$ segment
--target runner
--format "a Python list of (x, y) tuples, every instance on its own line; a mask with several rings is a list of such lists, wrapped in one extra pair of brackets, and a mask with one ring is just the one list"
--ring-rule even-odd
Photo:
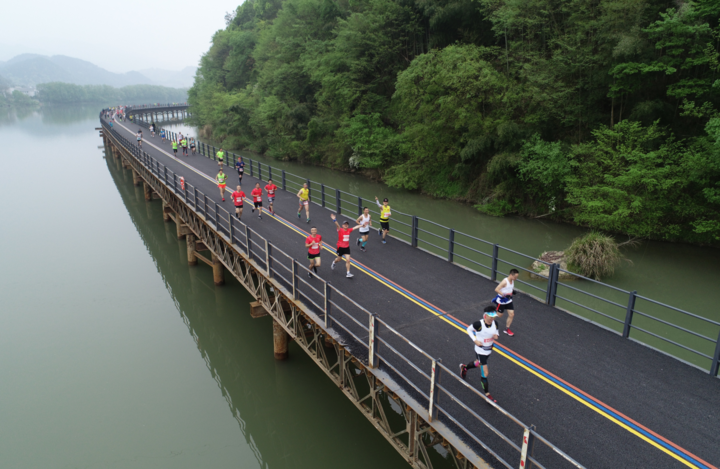
[(494, 341), (498, 339), (498, 327), (495, 318), (497, 314), (494, 306), (489, 306), (484, 309), (483, 320), (472, 323), (467, 329), (468, 334), (475, 345), (476, 360), (466, 364), (460, 364), (460, 374), (463, 379), (466, 379), (467, 371), (474, 368), (480, 368), (481, 372), (481, 381), (484, 393), (487, 399), (493, 402), (497, 402), (489, 392), (487, 359), (492, 352)]
[[(322, 239), (321, 235), (318, 235), (316, 227), (311, 227), (310, 235), (306, 239), (305, 244), (308, 249), (308, 258), (310, 262), (309, 269), (313, 271), (317, 276), (317, 269), (321, 264), (321, 260), (320, 256), (321, 252)], [(313, 277), (312, 273), (308, 272), (308, 277), (311, 278)]]
[(195, 139), (193, 138), (191, 138), (190, 142), (190, 146), (192, 154), (195, 155), (196, 153), (196, 146)]
[(188, 143), (186, 138), (184, 136), (181, 142), (183, 155), (188, 156)]
[(262, 211), (262, 190), (260, 187), (260, 183), (256, 183), (255, 188), (251, 192), (252, 198), (253, 196), (254, 207), (252, 210), (253, 214), (256, 208), (259, 210), (258, 218), (261, 219)]
[(305, 209), (307, 220), (306, 222), (309, 223), (310, 222), (309, 211), (309, 193), (308, 184), (304, 183), (302, 187), (297, 194), (299, 198), (299, 209), (297, 213), (298, 218), (301, 218), (301, 213), (304, 205)]
[(225, 192), (226, 187), (227, 177), (222, 170), (223, 169), (220, 169), (216, 177), (216, 181), (220, 190), (220, 194), (222, 198), (222, 201), (225, 202), (224, 194)]
[(236, 162), (236, 167), (238, 174), (240, 184), (241, 184), (244, 173), (244, 168), (245, 164), (241, 156)]
[(175, 157), (177, 157), (178, 144), (177, 141), (173, 140), (172, 143), (172, 147), (174, 154)]
[(218, 166), (219, 165), (221, 169), (223, 165), (224, 153), (222, 146), (218, 152), (217, 151), (216, 157), (218, 162)]
[(155, 125), (153, 124), (150, 125), (151, 137), (154, 137), (155, 135)]
[(161, 129), (160, 134), (162, 143), (166, 142), (165, 141), (166, 135), (166, 133), (164, 129)]
[(363, 213), (355, 222), (362, 226), (359, 230), (360, 237), (357, 238), (356, 244), (360, 246), (360, 249), (364, 252), (366, 252), (366, 246), (369, 236), (370, 228), (372, 224), (369, 208), (364, 206)]
[(381, 227), (378, 231), (378, 235), (382, 234), (382, 243), (386, 245), (386, 236), (390, 229), (389, 223), (389, 219), (391, 215), (391, 208), (388, 203), (388, 199), (384, 197), (383, 204), (380, 203), (377, 197), (375, 197), (376, 202), (380, 209), (380, 221)]
[(241, 186), (239, 184), (236, 189), (232, 194), (232, 198), (235, 206), (235, 213), (237, 218), (241, 220), (243, 209), (245, 193), (242, 190)]
[(136, 135), (137, 142), (139, 147), (142, 148), (142, 134), (139, 130), (138, 133)]
[(331, 269), (334, 269), (336, 263), (344, 259), (346, 263), (346, 278), (352, 278), (354, 275), (350, 273), (351, 259), (349, 243), (352, 231), (361, 228), (361, 224), (349, 229), (349, 222), (344, 220), (342, 227), (337, 222), (335, 214), (331, 214), (331, 217), (337, 228), (338, 235), (337, 252), (337, 256), (331, 265)]
[(271, 214), (275, 215), (274, 208), (273, 203), (274, 205), (275, 193), (278, 188), (273, 182), (272, 179), (268, 179), (268, 183), (265, 187), (267, 194), (269, 205), (268, 209)]
[(512, 296), (515, 292), (514, 287), (514, 281), (518, 278), (519, 274), (518, 270), (514, 269), (511, 269), (507, 278), (499, 283), (495, 290), (497, 294), (493, 301), (496, 306), (497, 313), (500, 318), (505, 310), (508, 312), (504, 333), (511, 337), (515, 335), (510, 328), (514, 318), (514, 309)]

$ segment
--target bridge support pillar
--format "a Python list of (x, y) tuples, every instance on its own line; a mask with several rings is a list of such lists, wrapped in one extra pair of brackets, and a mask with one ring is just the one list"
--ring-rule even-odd
[(149, 202), (152, 201), (152, 189), (148, 183), (144, 182), (143, 181), (144, 191), (145, 201)]
[(198, 260), (197, 259), (195, 246), (196, 238), (193, 233), (186, 236), (187, 249), (188, 265), (193, 266), (197, 265)]
[(277, 321), (273, 318), (273, 335), (274, 357), (277, 360), (286, 360), (288, 357), (288, 334)]
[(171, 218), (170, 213), (172, 210), (166, 204), (164, 200), (162, 200), (162, 207), (163, 221), (167, 223), (171, 221)]
[(224, 277), (224, 268), (220, 261), (215, 254), (212, 254), (212, 261), (213, 279), (216, 286), (224, 285), (225, 282)]
[(133, 169), (132, 171), (133, 177), (133, 185), (137, 187), (141, 185), (142, 181), (142, 179), (138, 173)]
[[(176, 232), (178, 240), (184, 239), (190, 231), (188, 227), (182, 221), (176, 213), (174, 216), (174, 220), (176, 224)], [(172, 211), (171, 207), (167, 207), (167, 210)]]

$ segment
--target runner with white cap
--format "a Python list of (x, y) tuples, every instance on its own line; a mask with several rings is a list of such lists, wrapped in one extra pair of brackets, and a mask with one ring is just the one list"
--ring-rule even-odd
[(484, 394), (489, 401), (497, 402), (489, 392), (487, 360), (493, 349), (495, 340), (499, 339), (498, 332), (498, 327), (495, 319), (498, 315), (495, 310), (496, 306), (489, 306), (484, 309), (483, 319), (475, 322), (468, 326), (467, 331), (469, 336), (475, 345), (474, 347), (476, 359), (467, 364), (460, 364), (460, 375), (465, 380), (469, 369), (480, 368), (481, 374), (481, 381)]

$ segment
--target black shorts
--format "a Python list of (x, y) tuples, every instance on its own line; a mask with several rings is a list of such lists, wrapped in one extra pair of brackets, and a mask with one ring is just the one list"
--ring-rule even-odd
[(239, 169), (238, 174), (241, 178), (242, 177), (244, 173), (244, 171), (240, 171)]
[(487, 362), (489, 355), (484, 355), (476, 353), (476, 357), (479, 362), (483, 365), (487, 365)]
[(510, 310), (514, 311), (514, 308), (512, 300), (511, 302), (504, 304), (500, 304), (493, 302), (497, 307), (496, 311), (502, 313), (506, 311), (506, 310)]
[(342, 257), (345, 255), (350, 255), (350, 248), (348, 247), (337, 247), (337, 255), (338, 257)]
[(255, 209), (256, 208), (261, 207), (263, 206), (262, 202), (254, 202)]
[(235, 205), (235, 208), (238, 209), (243, 209), (244, 205)]
[(268, 197), (268, 201), (271, 205), (274, 201), (275, 197), (274, 196), (272, 197)]
[(173, 149), (174, 153), (177, 153), (177, 149), (175, 148)]
[(390, 229), (389, 221), (385, 222), (381, 221), (380, 223), (382, 231), (389, 231)]
[(308, 259), (311, 260), (316, 258), (320, 258), (320, 255), (321, 253), (314, 254), (308, 253)]

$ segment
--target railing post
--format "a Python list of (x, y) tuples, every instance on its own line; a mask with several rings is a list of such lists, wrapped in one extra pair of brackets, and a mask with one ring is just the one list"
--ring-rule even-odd
[(379, 364), (379, 360), (377, 355), (378, 351), (378, 343), (376, 339), (379, 333), (379, 323), (375, 314), (371, 314), (369, 318), (369, 344), (368, 364), (369, 368), (373, 369), (377, 368)]
[(437, 388), (439, 381), (440, 369), (438, 365), (441, 361), (441, 359), (433, 359), (431, 369), (430, 388), (428, 414), (428, 422), (431, 422), (437, 419), (437, 408), (439, 397), (439, 391)]
[(267, 239), (265, 239), (265, 249), (266, 257), (265, 255), (266, 267), (266, 271), (269, 278), (273, 277), (272, 276), (271, 269), (271, 255), (270, 250), (272, 246), (272, 245), (268, 243)]
[(358, 197), (358, 217), (361, 216), (362, 216), (363, 210), (362, 203), (362, 199), (359, 195)]
[(325, 199), (324, 184), (321, 184), (321, 206), (324, 207), (325, 207)]
[(211, 155), (213, 160), (216, 160), (216, 156), (217, 152), (216, 148), (213, 145), (212, 148), (212, 155)]
[(261, 163), (262, 162), (258, 161), (258, 180), (262, 181), (262, 172)]
[(193, 203), (194, 209), (197, 213), (197, 190), (195, 186), (193, 186)]
[(245, 225), (246, 245), (246, 253), (249, 259), (251, 259), (251, 245), (250, 232), (247, 225)]
[(271, 180), (272, 178), (272, 166), (268, 165), (268, 180)]
[(338, 189), (336, 189), (336, 201), (337, 215), (340, 215), (341, 213), (341, 197), (340, 190)]
[(499, 245), (494, 243), (493, 248), (492, 262), (491, 275), (491, 281), (496, 281), (497, 279), (497, 268), (499, 252)]
[(548, 266), (548, 281), (546, 289), (546, 304), (551, 305), (551, 300), (553, 285), (553, 280), (554, 272), (556, 264), (553, 263)]
[(297, 300), (298, 296), (297, 291), (297, 262), (293, 257), (292, 262), (292, 287), (293, 299)]
[(203, 200), (203, 214), (206, 220), (207, 222), (208, 220), (207, 199), (207, 195), (205, 194), (203, 194), (204, 199)]
[(551, 288), (548, 300), (549, 300), (548, 305), (551, 306), (555, 306), (557, 294), (558, 281), (559, 277), (560, 268), (559, 264), (551, 264), (555, 267), (552, 272), (551, 283)]
[(217, 203), (213, 201), (214, 205), (214, 220), (215, 228), (219, 233), (220, 229), (220, 228), (218, 220), (218, 205)]
[(413, 247), (417, 247), (418, 245), (418, 226), (419, 222), (417, 216), (413, 215), (412, 217), (411, 238), (411, 246)]
[(307, 179), (306, 178), (306, 182), (308, 186), (308, 205), (312, 200), (311, 181), (308, 179)]
[(324, 315), (325, 329), (326, 331), (331, 327), (330, 320), (331, 303), (330, 302), (331, 289), (327, 280), (324, 285)]
[(230, 243), (232, 246), (233, 242), (233, 218), (231, 213), (228, 213), (229, 231), (229, 235)]
[(251, 177), (254, 177), (253, 163), (251, 159), (247, 159), (249, 160), (250, 174)]
[(164, 181), (166, 186), (168, 185), (168, 181), (167, 168), (166, 166), (162, 167), (164, 168), (163, 173), (164, 171)]
[(449, 234), (449, 239), (448, 254), (447, 258), (448, 262), (453, 262), (454, 252), (454, 242), (455, 230), (451, 228), (450, 227)]
[(530, 432), (535, 430), (535, 426), (531, 425), (530, 427), (524, 429), (523, 441), (521, 449), (521, 453), (520, 468), (525, 469), (528, 467), (528, 456), (533, 454), (535, 436)]
[(710, 371), (711, 376), (716, 376), (718, 375), (718, 371), (720, 360), (720, 334), (719, 332), (718, 337), (716, 344), (716, 347)]
[(630, 333), (632, 319), (634, 311), (636, 299), (637, 291), (629, 292), (629, 296), (624, 325), (622, 337), (624, 338), (628, 338)]
[(282, 171), (282, 190), (285, 191), (286, 191), (286, 174), (284, 168)]

